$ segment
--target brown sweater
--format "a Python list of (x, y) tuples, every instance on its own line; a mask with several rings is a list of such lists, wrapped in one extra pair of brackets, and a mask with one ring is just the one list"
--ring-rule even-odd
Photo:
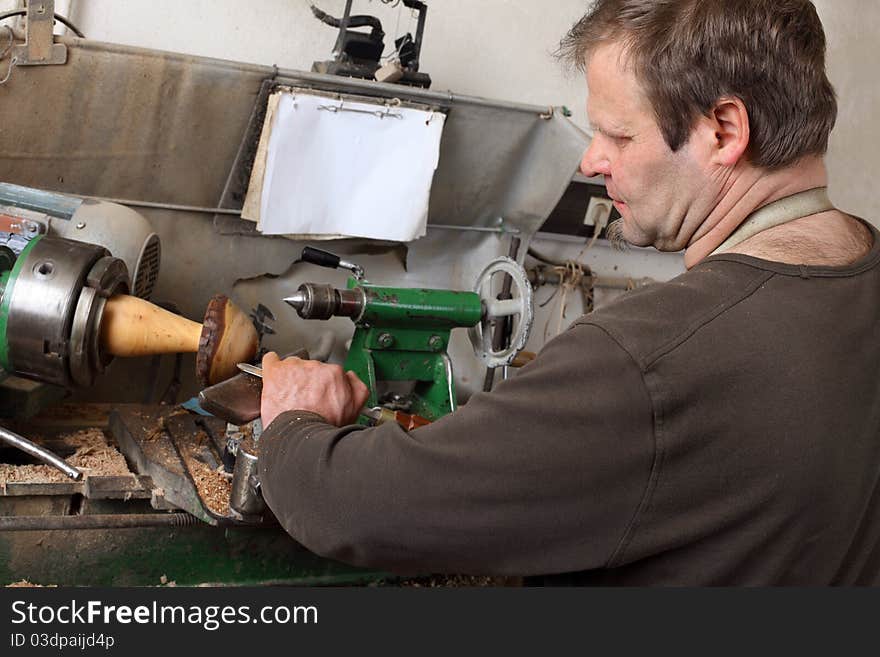
[(264, 496), (285, 529), (319, 555), (390, 571), (533, 575), (568, 574), (546, 579), (550, 583), (714, 585), (719, 584), (879, 584), (880, 578), (880, 243), (874, 230), (874, 246), (866, 257), (852, 266), (827, 268), (790, 266), (741, 255), (714, 255), (673, 281), (634, 292), (581, 319), (543, 349), (539, 357), (489, 394), (478, 394), (454, 414), (408, 434), (396, 426), (337, 428), (306, 412), (281, 414), (263, 434), (260, 467)]

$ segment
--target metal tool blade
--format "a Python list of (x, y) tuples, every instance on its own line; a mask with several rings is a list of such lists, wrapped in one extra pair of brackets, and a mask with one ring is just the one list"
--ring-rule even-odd
[(262, 368), (248, 363), (238, 363), (237, 367), (244, 372), (256, 377), (262, 378)]

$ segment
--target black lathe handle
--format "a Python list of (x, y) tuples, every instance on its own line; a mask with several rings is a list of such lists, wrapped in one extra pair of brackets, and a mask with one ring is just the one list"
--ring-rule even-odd
[(341, 258), (335, 254), (310, 247), (305, 247), (302, 252), (301, 256), (301, 260), (305, 262), (323, 267), (334, 269), (338, 268)]

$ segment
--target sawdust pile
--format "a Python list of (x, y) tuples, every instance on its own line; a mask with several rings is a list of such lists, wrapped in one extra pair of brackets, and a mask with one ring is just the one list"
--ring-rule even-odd
[(231, 476), (224, 472), (221, 465), (216, 470), (199, 458), (199, 451), (204, 448), (210, 443), (210, 439), (204, 431), (199, 430), (194, 437), (194, 442), (182, 449), (186, 464), (196, 486), (199, 496), (210, 511), (217, 515), (226, 516), (230, 514), (229, 505), (229, 500), (231, 492)]
[(195, 458), (187, 458), (188, 466), (201, 498), (210, 511), (219, 516), (226, 516), (230, 514), (229, 505), (229, 500), (231, 492), (231, 478), (222, 472), (213, 469), (206, 464)]
[[(73, 454), (65, 459), (67, 463), (83, 471), (85, 476), (124, 476), (132, 474), (129, 469), (122, 454), (108, 443), (104, 432), (98, 428), (90, 428), (62, 435), (59, 439), (66, 445), (75, 450)], [(42, 464), (38, 465), (18, 465), (0, 464), (0, 484), (11, 483), (66, 483), (71, 481), (67, 476), (52, 466)]]
[(511, 587), (522, 586), (522, 578), (460, 575), (433, 575), (429, 576), (408, 578), (397, 580), (382, 580), (369, 586), (387, 587), (389, 586), (423, 588), (470, 587)]
[(43, 585), (32, 583), (25, 579), (20, 580), (20, 581), (12, 583), (6, 585), (6, 588), (32, 588), (53, 587), (57, 587), (57, 585)]
[(79, 445), (75, 453), (66, 459), (68, 463), (82, 470), (86, 475), (101, 476), (123, 476), (131, 474), (124, 458), (120, 452), (108, 444), (106, 437), (101, 430), (93, 429), (87, 429), (69, 435), (66, 441), (73, 444)]
[(68, 483), (73, 481), (54, 467), (47, 465), (16, 465), (0, 464), (0, 485), (11, 483)]
[[(149, 442), (158, 440), (167, 430), (167, 420), (173, 417), (183, 415), (189, 414), (189, 411), (182, 407), (178, 407), (169, 414), (160, 416), (152, 427), (146, 432), (145, 441)], [(134, 414), (143, 418), (147, 417), (144, 414), (136, 412)]]
[[(232, 492), (232, 478), (225, 473), (222, 466), (216, 470), (199, 459), (192, 452), (186, 455), (186, 464), (199, 492), (199, 496), (208, 508), (218, 516), (229, 516), (229, 497)], [(197, 435), (197, 445), (203, 444), (208, 438), (202, 430)]]
[(248, 426), (246, 433), (245, 428), (247, 427), (241, 427), (242, 437), (239, 448), (254, 456), (259, 456), (259, 440), (255, 439), (252, 427)]

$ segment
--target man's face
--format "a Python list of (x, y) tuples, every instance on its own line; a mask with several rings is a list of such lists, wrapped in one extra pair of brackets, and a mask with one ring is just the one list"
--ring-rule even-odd
[(664, 139), (647, 98), (628, 65), (619, 45), (611, 42), (593, 51), (587, 67), (588, 100), (587, 109), (594, 132), (593, 140), (581, 163), (581, 170), (586, 177), (604, 175), (607, 192), (621, 216), (622, 237), (631, 244), (638, 246), (652, 245), (661, 250), (674, 251), (683, 249), (702, 219), (692, 215), (709, 207), (708, 200), (716, 191), (708, 173), (707, 152), (700, 153), (691, 140), (676, 152), (670, 150)]

